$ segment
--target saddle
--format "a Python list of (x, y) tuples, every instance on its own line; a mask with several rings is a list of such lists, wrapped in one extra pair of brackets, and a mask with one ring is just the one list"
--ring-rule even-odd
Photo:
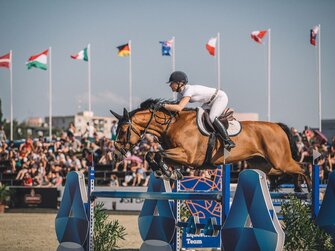
[[(217, 167), (211, 162), (213, 149), (216, 141), (216, 135), (215, 130), (209, 118), (209, 110), (205, 110), (201, 107), (197, 107), (196, 111), (197, 113), (196, 119), (198, 128), (200, 132), (204, 135), (209, 137), (208, 142), (207, 148), (204, 161), (202, 165), (201, 169), (207, 169), (205, 168), (214, 169)], [(242, 128), (240, 122), (235, 119), (233, 115), (233, 111), (228, 108), (224, 110), (223, 114), (218, 117), (220, 121), (227, 130), (229, 136), (235, 136), (241, 132)]]
[[(222, 124), (227, 130), (229, 136), (235, 136), (241, 132), (242, 128), (240, 122), (235, 119), (233, 113), (235, 112), (229, 108), (226, 108), (222, 114), (218, 118)], [(196, 110), (197, 114), (196, 119), (198, 128), (201, 133), (206, 136), (210, 136), (215, 130), (209, 118), (209, 110), (206, 110), (201, 107), (197, 107)]]

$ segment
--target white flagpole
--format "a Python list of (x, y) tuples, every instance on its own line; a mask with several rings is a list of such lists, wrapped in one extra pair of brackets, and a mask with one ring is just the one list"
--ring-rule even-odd
[(322, 108), (321, 91), (321, 25), (319, 24), (318, 44), (318, 89), (319, 95), (318, 99), (319, 103), (319, 127), (320, 133), (322, 130)]
[(90, 45), (89, 43), (87, 47), (88, 59), (88, 101), (89, 105), (88, 103), (89, 112), (93, 111), (92, 110), (91, 103), (91, 52)]
[(267, 118), (268, 116), (268, 121), (271, 121), (271, 29), (268, 29), (268, 77), (267, 75), (268, 79), (268, 113)]
[[(173, 35), (172, 40), (172, 71), (173, 73), (176, 69), (175, 62), (175, 38)], [(175, 100), (177, 99), (177, 95), (176, 92), (173, 92), (172, 95), (172, 99)]]
[(217, 33), (217, 71), (218, 83), (217, 88), (220, 89), (221, 87), (221, 80), (220, 67), (221, 69), (220, 64), (220, 53), (221, 55), (220, 50), (220, 33)]
[(52, 69), (51, 71), (52, 67), (51, 62), (52, 62), (51, 57), (52, 53), (51, 52), (51, 47), (49, 47), (49, 131), (50, 143), (52, 139)]
[(174, 72), (176, 70), (175, 63), (175, 38), (173, 35), (172, 40), (172, 71)]
[(132, 109), (132, 62), (131, 58), (132, 52), (131, 44), (131, 40), (130, 39), (128, 43), (130, 52), (129, 59), (129, 111), (133, 110)]
[(12, 65), (13, 62), (12, 57), (12, 50), (10, 50), (10, 140), (13, 141), (13, 82)]

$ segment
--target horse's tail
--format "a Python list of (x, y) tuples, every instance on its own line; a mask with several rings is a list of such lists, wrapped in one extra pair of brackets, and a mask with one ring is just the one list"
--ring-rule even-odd
[(277, 123), (284, 131), (286, 134), (288, 138), (290, 146), (292, 158), (297, 161), (299, 160), (298, 149), (298, 148), (294, 141), (290, 130), (288, 126), (282, 123)]

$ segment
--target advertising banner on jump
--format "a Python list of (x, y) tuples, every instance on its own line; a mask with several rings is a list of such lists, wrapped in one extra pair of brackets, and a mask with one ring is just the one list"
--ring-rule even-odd
[[(222, 172), (221, 165), (218, 169), (212, 170), (203, 170), (201, 176), (189, 177), (184, 177), (184, 179), (180, 181), (180, 191), (195, 191), (193, 192), (202, 191), (210, 192), (218, 191), (216, 192), (222, 191), (222, 186), (221, 182)], [(216, 220), (217, 224), (221, 225), (222, 222), (221, 215), (222, 206), (220, 202), (214, 201), (186, 201), (187, 207), (193, 216), (198, 216), (201, 224), (206, 224), (207, 220), (214, 217)], [(210, 236), (204, 235), (203, 230), (201, 230), (200, 234), (196, 235), (187, 233), (183, 230), (182, 241), (182, 248), (216, 248), (221, 246), (221, 238), (220, 234), (217, 236)]]

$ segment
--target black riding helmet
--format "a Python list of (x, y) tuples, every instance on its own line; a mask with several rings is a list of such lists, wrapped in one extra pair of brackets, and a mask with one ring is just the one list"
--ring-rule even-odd
[(184, 72), (180, 71), (174, 71), (170, 76), (169, 81), (166, 83), (177, 82), (183, 82), (185, 84), (189, 83), (188, 82), (188, 78), (186, 74)]

